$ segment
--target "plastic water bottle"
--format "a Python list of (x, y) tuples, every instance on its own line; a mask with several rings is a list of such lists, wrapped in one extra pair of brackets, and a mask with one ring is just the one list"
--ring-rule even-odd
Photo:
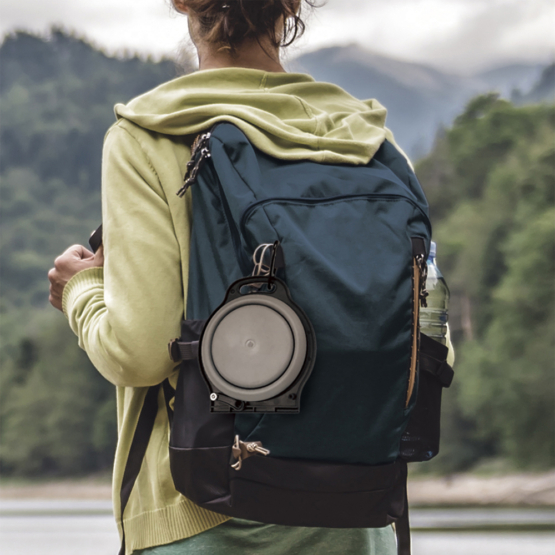
[(426, 288), (429, 294), (427, 298), (427, 308), (421, 307), (419, 320), (421, 329), (421, 332), (441, 343), (446, 344), (447, 327), (448, 317), (448, 307), (450, 295), (449, 289), (441, 272), (436, 264), (436, 257), (437, 247), (435, 242), (431, 242), (431, 246), (429, 256), (427, 262), (427, 277)]

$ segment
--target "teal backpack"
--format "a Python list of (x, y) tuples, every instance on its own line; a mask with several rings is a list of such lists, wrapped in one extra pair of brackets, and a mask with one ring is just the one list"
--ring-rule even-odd
[(275, 159), (256, 149), (240, 129), (229, 123), (220, 123), (196, 140), (180, 195), (191, 187), (193, 215), (187, 310), (180, 337), (169, 343), (170, 357), (181, 364), (176, 391), (166, 382), (148, 390), (126, 466), (121, 495), (122, 515), (141, 464), (157, 411), (158, 391), (163, 388), (171, 426), (170, 463), (176, 489), (202, 507), (229, 516), (282, 525), (350, 528), (396, 526), (399, 555), (411, 554), (406, 490), (407, 462), (431, 459), (439, 450), (439, 415), (442, 389), (449, 386), (454, 373), (446, 362), (448, 348), (418, 333), (419, 306), (426, 300), (426, 261), (431, 239), (427, 202), (415, 175), (402, 154), (386, 140), (367, 166), (333, 165)]

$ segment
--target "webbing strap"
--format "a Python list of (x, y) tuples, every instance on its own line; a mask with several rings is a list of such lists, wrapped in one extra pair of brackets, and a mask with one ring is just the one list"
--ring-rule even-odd
[(448, 354), (448, 348), (442, 344), (421, 333), (420, 340), (419, 369), (429, 372), (432, 374), (441, 382), (442, 386), (447, 388), (451, 385), (454, 375), (453, 369), (446, 361)]
[(165, 402), (170, 428), (170, 430), (173, 423), (173, 411), (170, 405), (171, 401), (175, 396), (175, 390), (170, 384), (169, 379), (166, 379), (162, 384), (164, 394)]
[[(160, 388), (160, 384), (149, 387), (139, 417), (127, 459), (123, 477), (120, 495), (120, 513), (122, 532), (122, 542), (119, 555), (125, 555), (125, 531), (123, 518), (125, 509), (129, 499), (144, 459), (157, 414), (158, 410), (158, 395)], [(164, 382), (164, 392), (168, 386), (172, 391), (167, 378)]]
[(407, 467), (405, 463), (404, 467), (405, 489), (403, 514), (401, 516), (395, 523), (395, 527), (397, 542), (397, 555), (411, 555), (411, 541), (409, 517), (409, 512), (407, 490)]
[(185, 342), (175, 339), (170, 342), (168, 346), (169, 354), (172, 361), (176, 362), (180, 362), (186, 360), (193, 360), (198, 358), (199, 340), (195, 341)]

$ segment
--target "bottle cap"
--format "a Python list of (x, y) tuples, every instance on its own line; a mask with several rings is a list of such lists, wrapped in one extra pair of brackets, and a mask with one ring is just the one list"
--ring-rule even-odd
[(436, 257), (437, 250), (437, 246), (435, 242), (433, 240), (430, 245), (430, 249), (429, 256), (428, 258), (432, 259)]

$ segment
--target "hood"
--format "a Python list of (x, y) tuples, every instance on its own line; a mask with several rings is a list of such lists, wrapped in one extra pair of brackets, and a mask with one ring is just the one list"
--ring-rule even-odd
[(386, 138), (393, 140), (385, 127), (386, 109), (375, 100), (360, 101), (335, 85), (318, 82), (308, 75), (291, 73), (269, 73), (258, 70), (234, 68), (200, 71), (168, 82), (136, 98), (126, 105), (118, 104), (115, 108), (116, 118), (124, 118), (145, 129), (168, 135), (195, 135), (210, 128), (219, 121), (227, 121), (236, 124), (261, 151), (278, 158), (292, 160), (308, 159), (323, 163), (367, 164)]

